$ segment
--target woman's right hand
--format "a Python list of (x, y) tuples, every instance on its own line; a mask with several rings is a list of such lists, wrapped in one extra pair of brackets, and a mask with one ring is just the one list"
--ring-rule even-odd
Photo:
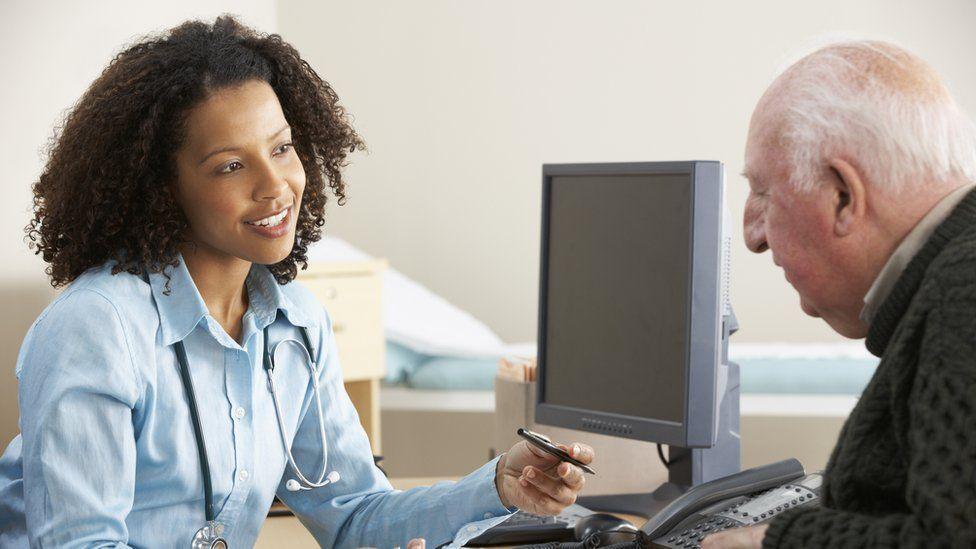
[(407, 549), (425, 549), (425, 538), (414, 538), (408, 542)]

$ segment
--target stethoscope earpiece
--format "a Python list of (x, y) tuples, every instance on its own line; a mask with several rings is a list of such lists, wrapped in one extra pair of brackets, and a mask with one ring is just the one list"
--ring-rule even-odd
[(288, 491), (295, 492), (305, 490), (310, 490), (314, 487), (319, 487), (338, 482), (341, 477), (337, 471), (331, 471), (326, 477), (324, 482), (318, 483), (321, 485), (312, 487), (304, 486), (296, 479), (290, 479), (287, 481), (285, 486)]

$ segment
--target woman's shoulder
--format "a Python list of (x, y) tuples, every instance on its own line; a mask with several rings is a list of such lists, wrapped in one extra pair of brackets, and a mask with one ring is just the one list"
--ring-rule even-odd
[(26, 333), (15, 370), (19, 378), (27, 374), (39, 375), (59, 371), (74, 371), (78, 369), (68, 363), (84, 362), (89, 370), (103, 367), (115, 371), (135, 370), (134, 355), (141, 345), (133, 345), (133, 341), (142, 339), (140, 332), (153, 330), (152, 325), (158, 322), (148, 285), (139, 276), (126, 273), (111, 274), (111, 265), (103, 265), (86, 271), (66, 287), (41, 313)]
[(142, 277), (123, 271), (112, 275), (113, 262), (109, 262), (87, 270), (67, 286), (39, 315), (28, 333), (42, 329), (46, 332), (75, 332), (83, 330), (95, 330), (100, 333), (112, 330), (123, 332), (138, 330), (141, 325), (157, 325), (158, 319), (150, 286)]
[(110, 305), (120, 313), (140, 313), (146, 307), (153, 308), (151, 286), (141, 276), (124, 271), (113, 274), (114, 260), (87, 270), (67, 286), (48, 308), (63, 313), (72, 311), (75, 305), (90, 304), (91, 301), (103, 301)]

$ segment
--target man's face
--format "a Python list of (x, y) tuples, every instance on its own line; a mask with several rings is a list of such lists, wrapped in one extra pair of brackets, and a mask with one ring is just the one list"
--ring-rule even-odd
[(763, 124), (763, 120), (754, 118), (747, 141), (745, 174), (749, 180), (750, 190), (744, 213), (744, 234), (747, 247), (754, 253), (771, 252), (774, 263), (782, 268), (787, 280), (798, 292), (802, 309), (807, 315), (823, 318), (834, 330), (848, 337), (864, 337), (866, 328), (858, 319), (864, 293), (859, 280), (850, 276), (850, 242), (845, 242), (835, 234), (836, 188), (826, 182), (815, 182), (814, 190), (807, 192), (797, 190), (789, 181), (790, 174), (787, 153), (782, 144)]
[(286, 258), (291, 252), (294, 243), (296, 224), (306, 180), (304, 169), (291, 143), (291, 132), (275, 93), (266, 82), (253, 80), (236, 87), (220, 90), (190, 112), (187, 119), (187, 139), (176, 155), (178, 179), (177, 198), (190, 223), (190, 238), (200, 251), (221, 259), (238, 259), (261, 264), (274, 264)]

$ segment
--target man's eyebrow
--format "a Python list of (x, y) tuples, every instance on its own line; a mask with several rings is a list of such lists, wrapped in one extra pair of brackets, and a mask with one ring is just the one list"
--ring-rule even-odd
[(743, 170), (740, 174), (752, 185), (761, 186), (762, 181), (760, 179), (755, 173), (751, 171), (748, 168)]
[[(237, 150), (239, 149), (236, 147), (224, 147), (212, 151), (205, 155), (201, 160), (198, 165), (202, 165), (208, 159), (212, 156), (218, 154), (222, 152), (227, 152)], [(286, 123), (283, 127), (267, 138), (268, 142), (273, 139), (286, 130), (290, 129), (290, 125)]]

